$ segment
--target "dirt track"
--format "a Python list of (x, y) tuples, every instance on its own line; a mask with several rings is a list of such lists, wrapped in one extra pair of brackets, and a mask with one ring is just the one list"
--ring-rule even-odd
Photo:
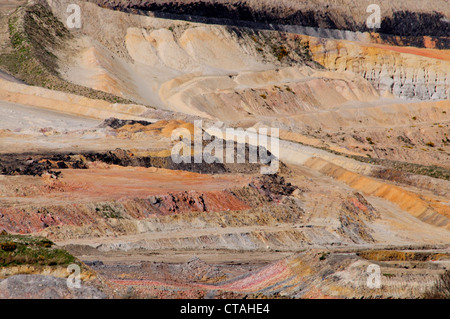
[(0, 127), (3, 129), (7, 129), (12, 131), (23, 130), (27, 130), (32, 131), (38, 129), (51, 128), (60, 131), (69, 131), (93, 128), (99, 125), (101, 121), (66, 114), (18, 104), (0, 101)]

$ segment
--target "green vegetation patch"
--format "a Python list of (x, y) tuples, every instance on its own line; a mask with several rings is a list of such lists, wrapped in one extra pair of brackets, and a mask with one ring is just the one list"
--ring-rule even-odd
[(323, 252), (319, 258), (320, 261), (321, 259), (321, 261), (326, 259), (329, 255), (331, 253), (327, 252), (324, 252), (324, 254)]
[(40, 4), (31, 4), (24, 7), (20, 7), (9, 17), (8, 24), (12, 53), (0, 54), (0, 68), (5, 70), (12, 75), (28, 84), (41, 87), (84, 96), (89, 98), (106, 100), (111, 103), (121, 103), (128, 104), (134, 102), (114, 95), (71, 83), (62, 79), (58, 71), (58, 59), (53, 52), (65, 46), (73, 37), (69, 30), (50, 11)]
[(103, 217), (106, 218), (119, 219), (123, 219), (124, 212), (122, 208), (118, 206), (117, 207), (112, 204), (108, 203), (104, 203), (106, 204), (98, 204), (95, 210), (98, 213)]
[(66, 266), (73, 263), (78, 263), (75, 257), (63, 249), (53, 248), (54, 243), (46, 238), (21, 235), (13, 235), (2, 233), (0, 236), (0, 267), (23, 265), (42, 266)]
[(281, 45), (282, 46), (276, 46), (272, 48), (274, 56), (280, 61), (285, 57), (289, 55), (289, 52), (285, 47)]

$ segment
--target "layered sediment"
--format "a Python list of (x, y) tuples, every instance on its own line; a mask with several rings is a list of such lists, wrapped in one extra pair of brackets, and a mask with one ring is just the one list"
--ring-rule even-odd
[[(26, 263), (1, 269), (0, 296), (31, 298), (36, 293), (46, 297), (175, 298), (267, 298), (416, 298), (433, 288), (434, 280), (448, 267), (450, 148), (448, 130), (450, 123), (447, 1), (437, 0), (437, 11), (420, 1), (398, 2), (380, 1), (382, 19), (379, 31), (366, 29), (367, 1), (340, 0), (299, 2), (239, 1), (124, 1), (38, 0), (0, 17), (0, 68), (0, 93), (0, 250), (2, 261), (13, 262), (12, 255)], [(61, 287), (64, 267), (39, 267), (51, 262), (63, 265), (66, 260), (46, 260), (38, 254), (31, 259), (19, 258), (6, 238), (19, 238), (18, 234), (45, 236), (43, 245), (50, 245), (50, 238), (97, 272), (104, 292), (86, 289), (76, 296)], [(221, 160), (219, 151), (197, 163), (192, 159), (200, 153), (191, 137), (197, 130), (205, 138), (200, 145), (203, 156), (213, 140), (234, 150), (233, 163)], [(68, 4), (79, 4), (83, 16), (81, 29), (67, 27)], [(367, 266), (379, 265), (383, 287), (374, 291), (367, 287)], [(263, 175), (264, 163), (250, 161), (250, 152), (280, 165), (276, 174)], [(172, 150), (182, 141), (191, 147), (186, 163), (173, 161)], [(264, 146), (265, 128), (279, 128), (281, 141)], [(226, 128), (234, 128), (234, 134), (250, 137), (239, 145), (236, 136), (224, 136)], [(20, 295), (13, 291), (22, 281), (31, 283)], [(55, 288), (52, 296), (42, 285)], [(257, 140), (249, 131), (262, 133)], [(235, 154), (240, 145), (246, 154)], [(172, 137), (179, 130), (187, 135)], [(267, 132), (276, 137), (276, 129)], [(37, 260), (38, 266), (26, 264)], [(235, 143), (224, 143), (224, 137)]]

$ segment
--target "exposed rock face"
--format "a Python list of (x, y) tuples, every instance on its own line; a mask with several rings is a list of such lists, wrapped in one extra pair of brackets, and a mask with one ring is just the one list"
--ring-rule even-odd
[[(450, 63), (444, 53), (434, 50), (392, 47), (387, 45), (352, 42), (269, 31), (201, 24), (188, 25), (183, 22), (131, 15), (99, 8), (91, 3), (79, 2), (86, 15), (98, 14), (100, 18), (87, 22), (82, 30), (84, 37), (69, 33), (76, 43), (72, 52), (62, 52), (61, 46), (46, 48), (58, 56), (60, 76), (79, 85), (92, 87), (148, 105), (153, 105), (162, 109), (228, 121), (237, 119), (250, 122), (263, 118), (283, 115), (289, 117), (300, 113), (338, 107), (350, 101), (373, 101), (380, 97), (379, 93), (409, 99), (448, 99), (450, 95), (449, 77)], [(92, 110), (86, 110), (85, 104), (93, 102), (76, 99), (69, 95), (46, 92), (46, 101), (33, 99), (33, 103), (39, 103), (45, 107), (97, 117), (113, 116), (121, 118), (126, 117), (121, 113), (132, 111), (135, 117), (142, 117), (146, 110), (136, 105), (113, 105), (105, 103)], [(38, 93), (29, 88), (12, 88), (8, 82), (0, 94), (11, 101), (23, 101), (25, 92), (27, 101)], [(63, 22), (65, 17), (60, 10), (68, 1), (55, 1), (50, 9)], [(336, 72), (319, 71), (319, 64)], [(101, 30), (110, 29), (115, 31), (107, 34)], [(116, 25), (117, 18), (124, 22)], [(69, 99), (78, 103), (67, 103)], [(48, 15), (52, 15), (40, 7)]]
[[(365, 25), (366, 7), (370, 2), (364, 3), (349, 1), (322, 3), (316, 5), (285, 1), (281, 4), (265, 3), (222, 1), (212, 3), (208, 1), (169, 2), (161, 1), (94, 1), (102, 6), (126, 11), (141, 10), (151, 10), (156, 17), (171, 14), (188, 17), (197, 16), (204, 17), (198, 22), (208, 22), (209, 17), (220, 17), (231, 20), (274, 24), (273, 28), (289, 32), (312, 35), (309, 44), (314, 55), (314, 60), (329, 69), (341, 71), (349, 70), (361, 75), (382, 92), (392, 93), (394, 96), (409, 99), (449, 99), (449, 73), (450, 68), (448, 58), (439, 59), (430, 52), (425, 56), (414, 50), (389, 47), (389, 44), (412, 45), (421, 47), (448, 48), (449, 44), (448, 36), (449, 26), (445, 14), (450, 11), (444, 9), (449, 3), (442, 3), (442, 13), (430, 11), (422, 6), (418, 0), (414, 3), (391, 5), (386, 2), (381, 3), (383, 19), (378, 33), (351, 33), (355, 31), (368, 31)], [(194, 37), (205, 39), (205, 35), (189, 29), (191, 35), (189, 39), (194, 51), (196, 46)], [(344, 40), (361, 40), (365, 42), (384, 42), (387, 46), (363, 45), (348, 42)], [(356, 14), (350, 17), (346, 13), (349, 9)], [(333, 38), (343, 40), (336, 42)], [(288, 28), (282, 25), (293, 25)], [(237, 59), (233, 63), (238, 66)], [(418, 12), (408, 12), (414, 9)]]
[[(312, 159), (308, 161), (307, 165), (311, 167), (320, 167), (321, 172), (331, 176), (334, 176), (360, 190), (360, 191), (364, 191), (368, 194), (376, 194), (381, 197), (388, 198), (407, 211), (412, 215), (427, 223), (433, 224), (450, 230), (450, 220), (448, 217), (447, 209), (439, 205), (435, 206), (425, 202), (416, 194), (393, 185), (383, 184), (376, 180), (369, 177), (363, 176), (349, 172), (330, 163), (327, 163), (319, 159)], [(353, 211), (352, 207), (350, 205), (350, 211)]]
[(376, 219), (379, 215), (377, 211), (365, 199), (360, 193), (355, 193), (353, 197), (349, 197), (343, 204), (343, 208), (339, 217), (341, 225), (338, 229), (337, 232), (349, 238), (355, 242), (358, 242), (363, 239), (369, 242), (374, 242), (374, 240), (370, 233), (370, 231), (365, 225), (364, 221), (368, 221)]
[[(238, 163), (236, 159), (234, 163), (218, 162), (207, 162), (204, 157), (200, 163), (195, 163), (193, 157), (189, 157), (190, 161), (178, 163), (173, 160), (172, 156), (167, 155), (161, 156), (143, 156), (127, 150), (120, 149), (104, 152), (91, 152), (80, 154), (67, 153), (43, 154), (30, 153), (26, 154), (0, 154), (0, 172), (4, 175), (24, 175), (41, 176), (47, 173), (53, 175), (55, 178), (59, 176), (61, 172), (56, 170), (69, 168), (76, 169), (88, 169), (88, 162), (99, 162), (114, 165), (140, 167), (151, 167), (202, 173), (209, 173), (220, 174), (244, 172), (248, 174), (261, 172), (262, 162), (252, 163), (248, 161), (249, 153), (252, 152), (256, 154), (266, 152), (267, 158), (271, 160), (275, 158), (272, 154), (261, 147), (249, 146), (248, 144), (242, 146), (245, 153), (242, 157), (247, 156), (243, 163)], [(285, 168), (284, 164), (280, 163), (283, 170)], [(236, 152), (235, 157), (242, 155)], [(235, 150), (238, 144), (235, 142)], [(165, 153), (170, 153), (170, 151), (165, 151)]]
[(56, 227), (67, 225), (79, 227), (85, 231), (87, 236), (91, 232), (105, 233), (118, 231), (124, 233), (138, 232), (137, 220), (151, 219), (155, 216), (202, 212), (226, 211), (231, 209), (236, 210), (243, 210), (251, 208), (230, 191), (202, 193), (191, 191), (189, 192), (173, 193), (150, 196), (145, 199), (133, 199), (116, 202), (103, 202), (87, 204), (48, 207), (46, 208), (24, 207), (20, 209), (6, 208), (1, 208), (1, 228), (11, 232), (24, 233), (32, 233), (41, 231), (51, 226)]
[[(150, 11), (157, 16), (166, 17), (183, 17), (190, 20), (205, 22), (212, 21), (219, 21), (237, 24), (249, 22), (260, 24), (298, 25), (310, 27), (356, 31), (368, 31), (365, 20), (368, 16), (366, 9), (371, 2), (367, 0), (358, 1), (350, 0), (329, 0), (301, 2), (295, 1), (274, 2), (269, 0), (261, 1), (253, 1), (249, 0), (241, 1), (222, 0), (218, 1), (201, 0), (177, 1), (149, 1), (135, 0), (131, 1), (117, 0), (110, 1), (100, 0), (89, 0), (102, 6), (131, 12), (142, 11)], [(449, 11), (448, 2), (442, 1), (434, 2), (433, 10), (429, 7), (423, 5), (420, 0), (410, 1), (400, 1), (395, 3), (386, 0), (377, 2), (380, 6), (382, 16), (380, 33), (403, 36), (416, 36), (426, 35), (440, 37), (447, 37), (449, 29), (448, 23), (444, 19)]]
[(382, 93), (391, 93), (395, 96), (407, 99), (433, 100), (450, 99), (450, 62), (448, 57), (436, 50), (430, 50), (396, 47), (385, 45), (370, 45), (347, 41), (327, 40), (311, 37), (309, 44), (315, 60), (329, 69), (341, 71), (348, 70), (359, 74), (371, 82)]
[[(365, 33), (366, 0), (257, 1), (247, 0), (128, 1), (35, 0), (10, 16), (11, 47), (7, 61), (17, 77), (38, 85), (32, 87), (0, 74), (0, 232), (38, 234), (76, 251), (77, 256), (102, 272), (117, 297), (133, 297), (134, 293), (149, 297), (193, 297), (279, 295), (290, 297), (419, 297), (437, 273), (447, 267), (450, 224), (449, 191), (449, 62), (448, 47), (448, 0), (434, 0), (440, 12), (432, 12), (427, 2), (414, 0), (391, 4), (382, 0), (382, 33)], [(179, 128), (194, 132), (193, 119), (203, 119), (203, 132), (222, 140), (225, 128), (280, 128), (279, 159), (283, 162), (277, 175), (261, 175), (260, 164), (198, 163), (175, 164), (170, 155), (175, 143), (171, 134)], [(67, 291), (62, 280), (44, 277), (12, 277), (0, 282), (0, 297), (101, 298), (95, 290)], [(378, 261), (383, 269), (383, 290), (368, 290), (366, 284), (367, 266)], [(0, 269), (1, 276), (26, 273), (67, 276), (65, 267), (47, 274), (47, 268), (27, 266)], [(66, 28), (67, 6), (73, 3), (81, 5), (83, 28), (75, 30)], [(413, 258), (403, 252), (355, 254), (375, 246), (381, 249), (426, 250)], [(245, 150), (264, 151), (255, 139), (247, 139)], [(23, 68), (17, 67), (22, 53), (31, 54)], [(4, 42), (5, 28), (0, 26), (0, 50)], [(64, 112), (77, 120), (71, 121), (57, 112)], [(84, 115), (98, 120), (81, 120)], [(12, 244), (1, 245), (11, 250)]]
[[(348, 294), (356, 298), (366, 297), (375, 298), (381, 295), (396, 298), (403, 298), (407, 295), (419, 297), (431, 286), (435, 277), (431, 275), (425, 279), (421, 274), (417, 276), (412, 273), (397, 274), (382, 279), (382, 289), (373, 289), (367, 286), (367, 267), (372, 261), (363, 259), (353, 254), (330, 253), (325, 251), (309, 250), (262, 268), (246, 276), (216, 285), (217, 289), (253, 293), (261, 291), (265, 294), (276, 293), (286, 296), (297, 298), (344, 298)], [(407, 292), (401, 287), (410, 286)]]
[(114, 129), (117, 129), (127, 125), (142, 124), (140, 125), (146, 126), (152, 124), (151, 122), (146, 121), (126, 120), (122, 120), (115, 118), (109, 118), (105, 120), (104, 120), (100, 127), (108, 127), (108, 126)]
[(200, 281), (211, 280), (217, 279), (225, 275), (216, 267), (211, 266), (206, 263), (202, 260), (197, 257), (194, 257), (184, 264), (175, 266), (173, 272), (180, 276), (181, 276), (182, 280), (189, 281)]

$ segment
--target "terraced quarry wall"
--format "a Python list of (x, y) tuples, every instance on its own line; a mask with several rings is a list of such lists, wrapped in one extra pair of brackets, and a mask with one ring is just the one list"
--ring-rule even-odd
[[(244, 24), (249, 21), (253, 26), (282, 25), (294, 25), (327, 29), (358, 31), (373, 31), (366, 26), (367, 8), (372, 3), (368, 0), (357, 1), (351, 0), (334, 0), (301, 2), (295, 1), (283, 1), (275, 3), (269, 0), (261, 1), (248, 0), (244, 1), (201, 1), (197, 0), (183, 1), (146, 1), (136, 0), (130, 1), (116, 0), (112, 1), (96, 0), (89, 0), (101, 6), (132, 12), (144, 12), (149, 11), (156, 16), (187, 19), (193, 21), (210, 22), (219, 24), (236, 23)], [(433, 9), (422, 2), (417, 0), (392, 2), (385, 0), (376, 2), (380, 6), (381, 22), (380, 34), (406, 37), (433, 36), (444, 38), (448, 36), (448, 24), (441, 18), (448, 18), (449, 6), (446, 1), (437, 1), (433, 3)]]
[(147, 111), (147, 108), (141, 105), (111, 103), (104, 101), (91, 99), (77, 95), (30, 86), (22, 84), (17, 84), (6, 80), (0, 79), (1, 86), (0, 91), (0, 96), (3, 101), (38, 107), (70, 114), (92, 118), (101, 119), (112, 117), (123, 119), (142, 119), (141, 115)]
[[(144, 14), (148, 10), (152, 16), (161, 17), (165, 16), (192, 19), (199, 18), (199, 22), (210, 22), (214, 24), (231, 24), (245, 26), (245, 20), (256, 23), (252, 27), (266, 29), (274, 28), (284, 31), (312, 36), (306, 43), (311, 47), (315, 61), (332, 70), (350, 70), (363, 76), (383, 92), (388, 92), (402, 98), (435, 99), (449, 99), (448, 80), (449, 69), (448, 58), (436, 61), (441, 56), (439, 52), (427, 51), (397, 47), (392, 45), (408, 45), (433, 48), (436, 44), (441, 49), (448, 49), (448, 24), (445, 20), (448, 4), (443, 1), (440, 12), (433, 12), (418, 1), (406, 4), (402, 2), (391, 5), (386, 2), (380, 3), (382, 20), (379, 34), (363, 34), (344, 31), (369, 31), (365, 25), (366, 9), (370, 2), (340, 1), (331, 1), (314, 6), (310, 4), (286, 1), (276, 6), (270, 3), (243, 2), (235, 3), (228, 1), (221, 3), (214, 3), (196, 1), (184, 2), (129, 2), (117, 1), (108, 3), (97, 1), (100, 6)], [(359, 40), (368, 44), (362, 45), (345, 41), (333, 41), (333, 37), (342, 40)], [(422, 68), (415, 69), (413, 66), (419, 64), (428, 72), (422, 74)], [(226, 20), (215, 20), (209, 17), (221, 17)], [(369, 42), (379, 42), (385, 45), (374, 45)], [(348, 9), (354, 14), (348, 16)], [(414, 14), (408, 10), (417, 10)], [(341, 12), (345, 8), (346, 13)]]
[(309, 44), (315, 60), (328, 69), (341, 71), (348, 70), (361, 75), (372, 83), (382, 93), (391, 93), (395, 96), (408, 99), (416, 98), (422, 100), (431, 100), (449, 99), (449, 85), (450, 63), (448, 52), (430, 49), (422, 49), (407, 47), (400, 47), (385, 45), (368, 45), (348, 41), (322, 40), (315, 38), (310, 38)]
[(423, 221), (448, 229), (450, 229), (450, 222), (447, 209), (443, 206), (441, 211), (435, 209), (429, 204), (413, 193), (404, 190), (398, 187), (391, 185), (347, 171), (338, 166), (319, 159), (311, 159), (306, 162), (305, 165), (312, 167), (324, 173), (344, 182), (361, 191), (367, 194), (378, 196), (390, 200), (404, 210)]
[[(46, 236), (72, 252), (98, 272), (110, 297), (194, 298), (247, 297), (341, 298), (382, 297), (392, 298), (421, 297), (448, 265), (450, 140), (448, 134), (450, 107), (448, 100), (448, 57), (445, 13), (431, 12), (426, 3), (418, 1), (393, 3), (381, 1), (384, 33), (364, 33), (365, 1), (326, 1), (327, 10), (316, 2), (188, 1), (108, 1), (37, 0), (10, 14), (9, 26), (0, 29), (1, 62), (13, 75), (0, 75), (0, 237), (16, 233)], [(192, 134), (197, 119), (203, 120), (205, 134), (220, 135), (227, 128), (280, 128), (280, 153), (269, 147), (271, 160), (278, 156), (280, 167), (277, 174), (263, 175), (260, 163), (175, 163), (170, 155), (177, 140), (170, 139), (173, 131), (180, 127)], [(79, 3), (82, 14), (82, 29), (67, 29), (67, 4)], [(378, 290), (369, 290), (366, 281), (369, 264), (381, 266), (383, 287)], [(61, 271), (23, 266), (9, 269), (13, 275), (41, 273), (63, 278)], [(14, 275), (0, 282), (0, 296), (10, 296), (18, 280)], [(28, 277), (35, 286), (46, 283), (66, 295), (57, 279)], [(259, 140), (251, 137), (243, 149), (264, 151)], [(11, 34), (9, 48), (3, 47), (6, 28)], [(230, 17), (238, 18), (236, 23), (228, 23)], [(446, 2), (437, 0), (444, 11)], [(2, 268), (0, 276), (10, 276)]]

